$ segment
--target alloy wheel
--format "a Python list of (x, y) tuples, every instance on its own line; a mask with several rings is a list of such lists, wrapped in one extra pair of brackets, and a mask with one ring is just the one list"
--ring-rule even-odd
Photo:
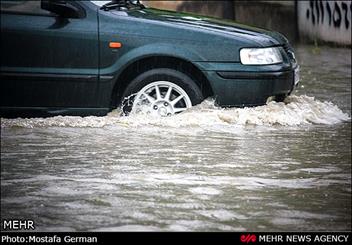
[(134, 99), (133, 107), (132, 112), (138, 113), (142, 112), (143, 113), (150, 114), (163, 117), (168, 116), (182, 112), (191, 107), (192, 105), (191, 101), (187, 93), (179, 86), (173, 83), (166, 81), (157, 81), (149, 84), (142, 88), (137, 94)]

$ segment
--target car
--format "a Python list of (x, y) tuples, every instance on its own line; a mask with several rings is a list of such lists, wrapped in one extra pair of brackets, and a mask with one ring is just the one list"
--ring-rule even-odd
[(40, 1), (1, 1), (1, 117), (19, 116), (92, 115), (103, 116), (115, 108), (122, 107), (125, 114), (132, 112), (142, 112), (158, 116), (168, 116), (180, 113), (209, 97), (213, 97), (217, 105), (224, 107), (240, 107), (264, 105), (270, 97), (280, 102), (293, 91), (299, 80), (299, 68), (292, 47), (283, 35), (275, 32), (247, 26), (226, 20), (162, 10), (146, 7), (138, 1), (118, 0), (103, 3), (98, 1), (73, 1), (44, 0)]

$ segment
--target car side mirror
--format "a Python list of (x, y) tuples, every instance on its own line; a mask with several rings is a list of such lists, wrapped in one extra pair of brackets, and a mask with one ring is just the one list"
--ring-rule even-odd
[(62, 17), (67, 18), (81, 18), (80, 9), (76, 7), (67, 1), (57, 0), (42, 0), (41, 3), (41, 8), (57, 14)]

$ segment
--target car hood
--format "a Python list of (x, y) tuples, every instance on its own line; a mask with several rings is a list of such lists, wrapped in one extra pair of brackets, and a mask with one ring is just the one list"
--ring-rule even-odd
[(182, 27), (192, 31), (203, 31), (230, 37), (245, 39), (255, 43), (260, 46), (266, 46), (283, 45), (288, 42), (285, 37), (279, 33), (249, 26), (237, 23), (233, 21), (196, 15), (185, 13), (181, 13), (172, 11), (168, 11), (151, 8), (145, 8), (147, 9), (140, 10), (128, 11), (128, 15), (134, 17), (141, 18), (162, 23), (171, 23), (175, 27)]

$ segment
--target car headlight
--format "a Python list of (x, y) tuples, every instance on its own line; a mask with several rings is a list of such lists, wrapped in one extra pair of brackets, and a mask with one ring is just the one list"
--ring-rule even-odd
[(273, 47), (269, 48), (244, 48), (240, 50), (240, 59), (242, 64), (247, 65), (265, 65), (281, 63), (283, 60), (282, 56), (280, 52), (279, 48)]

